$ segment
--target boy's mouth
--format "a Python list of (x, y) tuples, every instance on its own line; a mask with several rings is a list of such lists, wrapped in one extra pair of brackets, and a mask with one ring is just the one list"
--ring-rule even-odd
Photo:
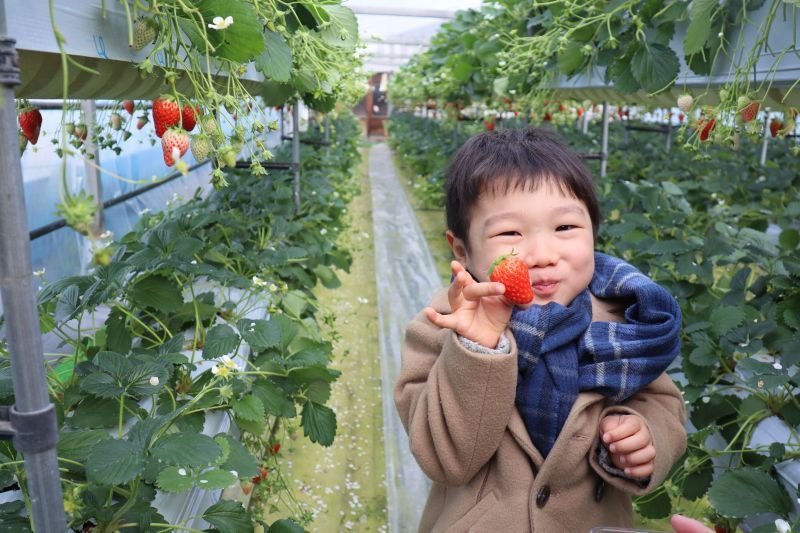
[(554, 280), (540, 280), (542, 281), (534, 282), (532, 285), (533, 290), (536, 295), (545, 296), (550, 296), (556, 292), (559, 284), (559, 282)]

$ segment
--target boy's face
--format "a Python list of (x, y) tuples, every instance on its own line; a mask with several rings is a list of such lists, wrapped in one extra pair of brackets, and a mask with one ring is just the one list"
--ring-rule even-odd
[(447, 237), (455, 256), (478, 281), (488, 281), (488, 271), (495, 258), (514, 250), (527, 265), (534, 294), (533, 304), (544, 305), (553, 301), (566, 306), (589, 285), (594, 273), (594, 244), (592, 223), (587, 209), (583, 202), (560, 191), (557, 186), (544, 184), (534, 191), (511, 187), (506, 193), (487, 191), (482, 194), (472, 209), (468, 238), (471, 246), (468, 254), (463, 242), (448, 231)]

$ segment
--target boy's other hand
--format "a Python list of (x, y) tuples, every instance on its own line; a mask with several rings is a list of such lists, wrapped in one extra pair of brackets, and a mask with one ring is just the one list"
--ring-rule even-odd
[(448, 292), (451, 314), (442, 315), (429, 306), (425, 310), (426, 318), (439, 327), (450, 329), (468, 339), (490, 348), (496, 347), (500, 337), (506, 328), (513, 308), (502, 296), (505, 291), (504, 285), (496, 282), (476, 282), (459, 261), (452, 261), (451, 266), (454, 278)]
[(652, 474), (655, 466), (654, 461), (656, 453), (649, 430), (643, 420), (638, 415), (612, 415), (604, 417), (600, 422), (600, 429), (602, 441), (611, 453), (612, 461), (616, 467), (624, 470), (626, 475), (637, 478), (644, 478)]

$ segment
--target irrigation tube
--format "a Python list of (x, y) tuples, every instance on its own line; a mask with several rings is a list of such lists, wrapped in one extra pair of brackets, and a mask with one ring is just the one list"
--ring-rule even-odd
[[(5, 329), (10, 355), (16, 411), (22, 414), (33, 413), (54, 413), (49, 399), (45, 373), (39, 318), (34, 298), (30, 245), (25, 206), (22, 172), (20, 165), (14, 87), (19, 84), (19, 72), (14, 40), (7, 37), (5, 4), (0, 0), (0, 80), (3, 85), (0, 94), (0, 295), (4, 304), (6, 325)], [(37, 532), (62, 533), (67, 529), (55, 445), (57, 430), (55, 416), (51, 416), (42, 433), (49, 433), (55, 437), (49, 445), (32, 448), (23, 445), (23, 452), (34, 525)]]
[(429, 304), (432, 296), (442, 285), (428, 246), (395, 172), (387, 144), (377, 144), (370, 150), (369, 167), (372, 201), (376, 271), (381, 273), (377, 278), (378, 306), (382, 384), (382, 395), (389, 532), (416, 532), (431, 483), (418, 466), (410, 451), (407, 435), (396, 412), (393, 397), (393, 388), (399, 374), (401, 363), (401, 348), (407, 324), (424, 307)]

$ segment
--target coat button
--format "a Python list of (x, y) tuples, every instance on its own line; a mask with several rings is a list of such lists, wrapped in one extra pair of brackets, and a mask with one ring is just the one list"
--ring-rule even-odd
[(548, 500), (550, 495), (550, 490), (549, 486), (545, 485), (539, 491), (536, 499), (536, 503), (539, 508), (544, 507)]
[(599, 479), (596, 485), (595, 490), (594, 498), (596, 502), (600, 502), (603, 497), (604, 493), (605, 484), (604, 480), (600, 479)]

